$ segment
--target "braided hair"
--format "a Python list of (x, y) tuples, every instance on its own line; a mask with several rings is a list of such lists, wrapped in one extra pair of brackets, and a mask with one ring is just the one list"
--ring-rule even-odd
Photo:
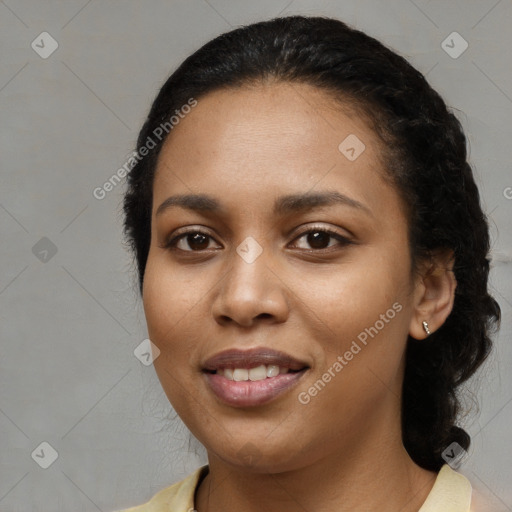
[[(426, 470), (439, 471), (444, 462), (441, 453), (454, 441), (467, 450), (471, 439), (464, 429), (456, 425), (460, 407), (459, 386), (474, 374), (489, 354), (492, 346), (490, 335), (500, 322), (500, 306), (488, 292), (489, 258), (489, 231), (471, 168), (467, 160), (466, 139), (460, 124), (438, 93), (431, 88), (422, 74), (396, 53), (375, 39), (335, 19), (324, 17), (289, 16), (248, 25), (218, 36), (187, 58), (169, 78), (158, 93), (138, 137), (137, 147), (141, 148), (160, 126), (188, 101), (219, 89), (245, 87), (272, 80), (308, 84), (321, 88), (344, 105), (348, 104), (362, 115), (381, 139), (386, 178), (395, 186), (403, 201), (407, 212), (412, 269), (438, 249), (452, 249), (455, 258), (453, 270), (457, 283), (453, 308), (445, 323), (429, 337), (429, 343), (418, 343), (408, 339), (402, 399), (402, 442), (413, 460)], [(157, 141), (151, 152), (133, 166), (127, 177), (128, 188), (124, 197), (125, 235), (136, 260), (141, 293), (150, 243), (153, 178), (159, 153), (166, 137)]]

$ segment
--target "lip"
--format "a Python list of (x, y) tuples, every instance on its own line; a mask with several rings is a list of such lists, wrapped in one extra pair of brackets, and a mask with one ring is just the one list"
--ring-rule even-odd
[[(245, 407), (255, 407), (271, 402), (297, 385), (299, 381), (310, 368), (308, 364), (293, 357), (286, 353), (267, 348), (255, 348), (257, 349), (240, 350), (232, 349), (221, 352), (208, 359), (203, 366), (203, 375), (210, 391), (222, 402), (227, 405), (238, 408)], [(238, 381), (230, 380), (225, 377), (214, 372), (221, 369), (232, 368), (241, 368), (250, 369), (262, 365), (274, 365), (291, 370), (291, 372), (256, 381)]]
[(220, 369), (231, 368), (241, 368), (250, 369), (262, 365), (274, 365), (290, 369), (296, 371), (310, 366), (305, 362), (299, 360), (286, 353), (265, 347), (242, 350), (236, 349), (231, 349), (220, 352), (206, 360), (203, 365), (203, 371), (207, 371), (212, 372)]
[(246, 407), (254, 407), (262, 405), (272, 401), (296, 385), (298, 382), (309, 369), (305, 369), (295, 373), (281, 374), (277, 376), (258, 381), (232, 381), (219, 374), (203, 373), (209, 388), (215, 395), (219, 399), (224, 403), (230, 406), (239, 408)]

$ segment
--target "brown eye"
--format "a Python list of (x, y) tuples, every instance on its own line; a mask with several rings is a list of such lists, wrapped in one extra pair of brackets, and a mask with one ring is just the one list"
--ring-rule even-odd
[(209, 244), (209, 237), (201, 233), (196, 233), (192, 234), (187, 234), (185, 238), (190, 248), (199, 250), (203, 250), (207, 248)]
[(210, 241), (212, 237), (205, 233), (198, 231), (190, 231), (177, 236), (170, 240), (164, 247), (173, 250), (178, 249), (187, 252), (199, 252), (208, 249)]
[[(320, 251), (331, 248), (337, 245), (341, 247), (353, 243), (335, 231), (323, 227), (321, 228), (312, 228), (298, 236), (295, 240), (299, 240), (304, 239), (306, 243), (309, 247), (298, 247), (314, 251)], [(198, 252), (208, 250), (210, 242), (213, 238), (209, 235), (200, 231), (189, 231), (176, 236), (166, 243), (163, 247), (171, 250), (180, 250), (184, 252)]]
[[(310, 247), (301, 247), (299, 248), (310, 249), (319, 251), (330, 248), (334, 245), (343, 246), (350, 244), (352, 242), (335, 231), (323, 227), (321, 228), (312, 228), (298, 236), (295, 240), (305, 239), (306, 244)], [(331, 240), (335, 240), (339, 243), (330, 244)]]
[(318, 231), (314, 231), (307, 234), (306, 239), (308, 243), (312, 248), (317, 249), (321, 249), (327, 247), (332, 236), (325, 232)]

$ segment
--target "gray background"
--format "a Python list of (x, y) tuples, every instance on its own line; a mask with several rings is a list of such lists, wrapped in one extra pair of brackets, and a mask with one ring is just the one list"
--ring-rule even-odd
[[(213, 0), (163, 1), (54, 1), (0, 0), (0, 31), (1, 53), (0, 88), (1, 127), (0, 246), (0, 511), (109, 511), (142, 503), (159, 490), (193, 471), (206, 460), (170, 407), (151, 366), (145, 366), (134, 355), (135, 348), (147, 337), (142, 309), (134, 283), (131, 258), (122, 244), (120, 204), (124, 185), (120, 184), (101, 201), (92, 194), (126, 162), (154, 95), (179, 62), (206, 41), (232, 27), (283, 14), (321, 14), (335, 16), (371, 34), (396, 49), (424, 73), (458, 115), (467, 131), (473, 163), (486, 212), (490, 215), (493, 240), (492, 288), (502, 308), (503, 322), (493, 356), (470, 387), (481, 405), (463, 421), (474, 439), (467, 462), (461, 468), (494, 512), (512, 510), (511, 442), (512, 406), (511, 302), (512, 198), (511, 147), (512, 79), (510, 58), (512, 5), (511, 0), (460, 1), (396, 0), (383, 2), (354, 0), (336, 1), (276, 0), (244, 1)], [(467, 50), (456, 59), (447, 54), (440, 43), (455, 30), (470, 44)], [(45, 441), (58, 452), (58, 459), (45, 470), (31, 456), (35, 449), (42, 459), (40, 444)], [(37, 37), (46, 30), (58, 43), (58, 49), (45, 60), (30, 46), (33, 40), (48, 51), (51, 42)]]

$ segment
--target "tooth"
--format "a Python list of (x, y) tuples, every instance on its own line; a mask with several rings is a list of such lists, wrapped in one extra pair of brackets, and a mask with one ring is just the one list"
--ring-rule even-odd
[(236, 381), (247, 381), (249, 377), (249, 371), (246, 369), (240, 369), (238, 368), (233, 370), (233, 380)]
[(260, 366), (253, 368), (249, 369), (248, 376), (251, 381), (257, 381), (261, 380), (266, 379), (267, 374), (265, 365), (260, 365)]
[(289, 369), (287, 368), (280, 367), (279, 370), (280, 374), (284, 374), (288, 373)]
[(280, 372), (279, 366), (275, 365), (268, 365), (266, 374), (268, 378), (272, 377), (277, 376)]
[(229, 368), (227, 368), (223, 370), (223, 376), (229, 380), (233, 380), (233, 369)]

